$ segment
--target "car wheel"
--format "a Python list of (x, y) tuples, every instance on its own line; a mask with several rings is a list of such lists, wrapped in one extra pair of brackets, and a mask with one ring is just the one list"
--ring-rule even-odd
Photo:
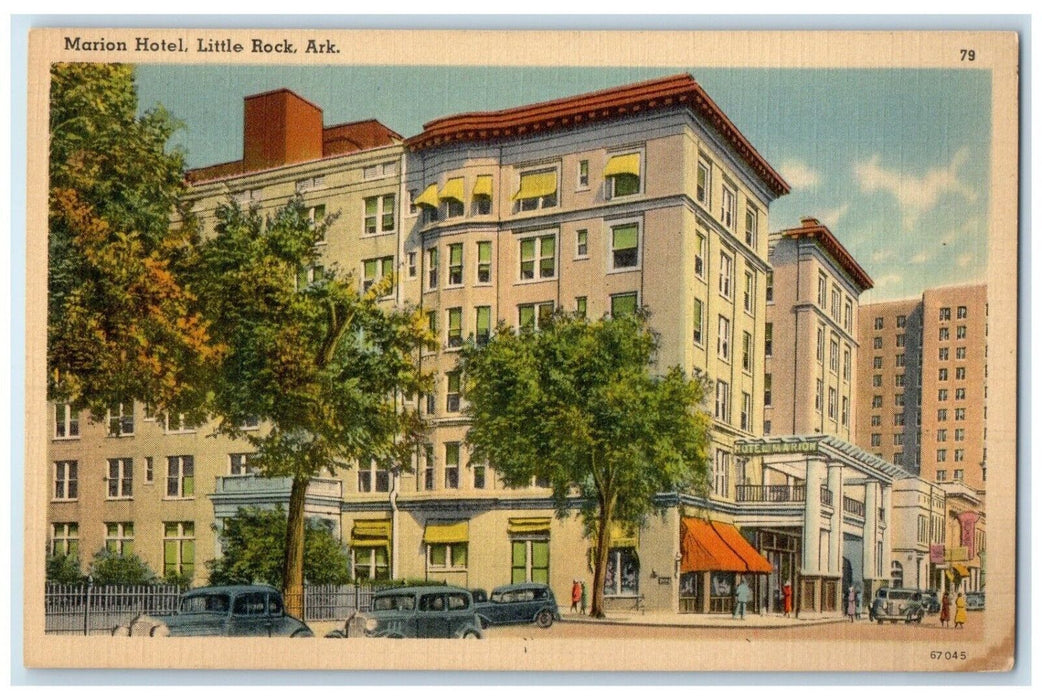
[(484, 617), (479, 617), (479, 621), (481, 629), (488, 629), (490, 626), (490, 620)]
[(315, 636), (308, 630), (298, 629), (293, 632), (290, 636), (292, 638), (301, 638), (311, 637)]
[(879, 625), (882, 625), (884, 621), (882, 619), (878, 619), (876, 620)]
[(329, 632), (325, 635), (325, 638), (336, 638), (340, 639), (342, 638), (346, 638), (347, 635), (345, 634), (344, 630), (336, 629)]
[(536, 622), (537, 626), (541, 628), (549, 628), (553, 622), (553, 614), (548, 610), (543, 610), (537, 615)]
[(462, 636), (463, 639), (481, 639), (481, 634), (476, 630), (470, 630), (466, 631)]

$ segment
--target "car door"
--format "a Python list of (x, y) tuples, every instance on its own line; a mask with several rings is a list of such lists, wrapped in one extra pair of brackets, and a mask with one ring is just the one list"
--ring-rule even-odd
[(271, 636), (272, 630), (272, 619), (267, 612), (267, 591), (249, 591), (238, 595), (234, 600), (231, 617), (229, 623), (229, 636)]
[(449, 634), (449, 625), (446, 607), (446, 598), (444, 593), (424, 593), (419, 596), (419, 608), (417, 612), (417, 637), (424, 638), (447, 638)]

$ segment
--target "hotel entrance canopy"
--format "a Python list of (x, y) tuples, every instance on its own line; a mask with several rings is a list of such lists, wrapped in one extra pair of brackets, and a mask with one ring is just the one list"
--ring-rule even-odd
[(718, 571), (748, 573), (771, 573), (772, 568), (769, 562), (744, 539), (734, 526), (726, 523), (695, 518), (683, 518), (681, 522), (681, 573), (709, 571)]

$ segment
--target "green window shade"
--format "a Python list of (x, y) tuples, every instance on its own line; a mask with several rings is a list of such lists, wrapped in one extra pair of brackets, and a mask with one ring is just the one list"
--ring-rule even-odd
[(491, 242), (478, 242), (478, 259), (479, 263), (491, 263)]
[(462, 244), (454, 244), (450, 246), (450, 265), (458, 265), (462, 264), (463, 246)]
[(377, 268), (377, 260), (367, 260), (364, 264), (364, 275), (366, 279), (372, 279), (376, 276)]
[(444, 567), (447, 560), (447, 546), (439, 544), (440, 545), (429, 545), (431, 548), (431, 553), (430, 560), (432, 566), (437, 566)]
[(182, 548), (182, 565), (186, 574), (194, 566), (195, 558), (195, 544), (194, 540), (184, 540)]
[(428, 257), (429, 267), (436, 268), (438, 263), (438, 252), (436, 248), (432, 248), (428, 250)]
[(386, 548), (376, 548), (370, 551), (374, 552), (377, 567), (380, 568), (386, 567), (388, 562), (388, 552)]
[(553, 257), (555, 253), (555, 238), (551, 236), (540, 239), (540, 251), (541, 257)]
[(386, 195), (383, 199), (383, 205), (382, 228), (383, 231), (389, 231), (394, 229), (394, 217), (395, 195)]
[[(452, 464), (458, 464), (459, 460), (459, 445), (456, 443), (449, 443), (446, 447), (446, 462)], [(458, 393), (460, 389), (460, 376), (459, 372), (452, 372), (447, 375), (448, 385), (448, 391), (451, 393)]]
[(524, 541), (512, 541), (512, 558), (511, 583), (520, 583), (525, 582), (526, 578), (527, 548), (527, 543)]
[(182, 523), (183, 526), (182, 530), (184, 537), (194, 537), (194, 523), (190, 522)]
[(111, 524), (107, 524), (106, 530), (108, 538), (113, 538), (117, 537), (118, 533), (118, 525), (114, 523), (109, 523)]
[(549, 545), (548, 541), (532, 541), (532, 560), (533, 568), (547, 568), (549, 564)]
[(613, 317), (616, 317), (634, 313), (637, 309), (637, 297), (636, 293), (628, 294), (616, 295), (611, 298), (611, 312)]
[(703, 328), (703, 318), (704, 314), (703, 307), (703, 303), (700, 299), (696, 298), (694, 300), (694, 329), (700, 338)]
[(452, 545), (452, 566), (455, 568), (465, 568), (467, 565), (467, 552), (468, 548), (467, 545), (461, 544)]
[(77, 540), (70, 540), (68, 543), (68, 555), (71, 557), (78, 557), (79, 541)]
[(373, 216), (377, 213), (378, 205), (378, 198), (374, 197), (370, 198), (365, 198), (365, 212), (366, 216)]
[(168, 540), (164, 542), (164, 575), (174, 574), (178, 573), (178, 541)]
[(459, 332), (461, 328), (462, 312), (461, 308), (453, 308), (448, 310), (449, 320), (449, 333)]
[(576, 297), (576, 312), (580, 317), (585, 318), (587, 314), (587, 297)]
[(108, 540), (106, 543), (106, 548), (109, 552), (114, 554), (118, 554), (118, 545), (117, 541), (113, 540)]
[(536, 239), (526, 239), (521, 241), (521, 256), (522, 260), (532, 260), (535, 256), (535, 251)]
[(428, 327), (431, 332), (436, 332), (437, 328), (436, 316), (436, 312), (432, 311), (427, 313), (428, 321)]
[(128, 540), (123, 542), (122, 554), (128, 557), (133, 555), (134, 550), (133, 546), (133, 542)]
[(519, 324), (522, 328), (526, 327), (530, 327), (534, 325), (535, 317), (535, 310), (533, 306), (529, 305), (519, 307)]
[(638, 226), (635, 224), (613, 228), (613, 249), (617, 250), (622, 249), (636, 248), (638, 243)]
[[(446, 446), (446, 456), (445, 460), (447, 466), (459, 466), (460, 448), (458, 443), (448, 443)], [(459, 387), (459, 375), (453, 372), (453, 375), (449, 375), (449, 391), (458, 391)], [(453, 388), (453, 379), (455, 379), (455, 388)]]
[(487, 334), (490, 332), (491, 320), (491, 308), (486, 306), (476, 308), (476, 329), (478, 334)]
[(390, 257), (382, 259), (381, 264), (381, 277), (386, 277), (393, 274), (394, 268), (394, 261), (393, 257)]
[(194, 495), (194, 476), (190, 475), (186, 469), (186, 474), (183, 480), (183, 493), (182, 495), (186, 497)]
[(553, 304), (541, 304), (538, 308), (538, 318), (541, 327), (545, 325), (550, 319), (553, 313)]
[(164, 537), (167, 538), (177, 537), (179, 533), (178, 530), (178, 523), (164, 523)]

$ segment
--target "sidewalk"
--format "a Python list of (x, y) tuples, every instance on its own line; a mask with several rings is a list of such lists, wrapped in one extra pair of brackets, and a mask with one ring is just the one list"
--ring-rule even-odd
[[(613, 612), (606, 613), (607, 617), (603, 619), (595, 619), (588, 616), (562, 612), (562, 622), (572, 624), (611, 625), (633, 625), (667, 627), (702, 628), (732, 628), (767, 629), (812, 626), (839, 623), (851, 624), (848, 618), (834, 614), (828, 616), (820, 614), (803, 614), (798, 618), (775, 614), (771, 615), (747, 614), (744, 620), (732, 618), (730, 614), (684, 614), (657, 612), (648, 612), (643, 614), (637, 611)], [(867, 617), (863, 616), (861, 622), (867, 622)]]

